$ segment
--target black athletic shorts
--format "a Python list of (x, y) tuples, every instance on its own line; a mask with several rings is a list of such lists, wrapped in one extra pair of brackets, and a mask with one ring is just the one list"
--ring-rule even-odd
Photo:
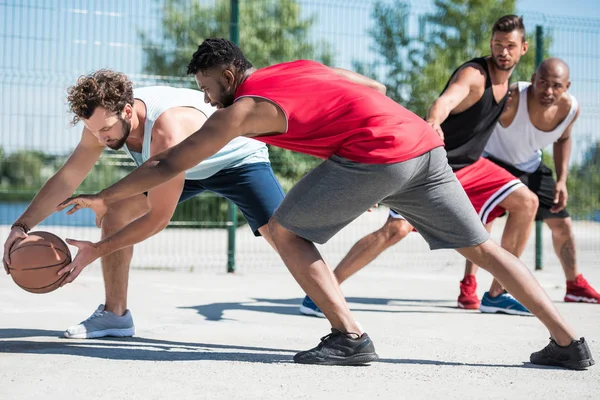
[(530, 173), (522, 171), (488, 155), (487, 158), (505, 169), (521, 180), (528, 188), (538, 196), (539, 202), (539, 207), (536, 216), (536, 220), (539, 221), (551, 218), (568, 218), (569, 214), (566, 208), (557, 213), (553, 213), (549, 210), (554, 204), (554, 189), (556, 182), (553, 176), (552, 170), (542, 163), (539, 166), (534, 172)]

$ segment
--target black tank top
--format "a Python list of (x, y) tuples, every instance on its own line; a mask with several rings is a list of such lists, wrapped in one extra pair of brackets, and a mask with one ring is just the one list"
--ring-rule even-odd
[[(479, 101), (461, 113), (451, 114), (441, 125), (445, 138), (445, 146), (449, 164), (455, 171), (472, 164), (480, 158), (506, 103), (508, 91), (498, 104), (495, 99), (490, 76), (486, 59), (482, 57), (473, 59), (462, 65), (453, 72), (452, 77), (464, 65), (470, 63), (476, 63), (484, 68), (486, 75), (485, 91)], [(447, 89), (450, 79), (442, 92)]]

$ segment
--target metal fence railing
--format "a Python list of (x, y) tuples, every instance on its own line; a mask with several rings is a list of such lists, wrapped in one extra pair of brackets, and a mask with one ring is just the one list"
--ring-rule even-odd
[[(185, 66), (196, 47), (205, 37), (230, 35), (231, 0), (85, 1), (3, 0), (0, 5), (0, 209), (0, 233), (17, 218), (40, 187), (64, 161), (79, 140), (81, 127), (70, 127), (65, 104), (66, 89), (81, 75), (103, 67), (127, 73), (138, 87), (159, 84), (194, 87), (194, 82), (185, 75)], [(466, 15), (445, 16), (432, 2), (417, 6), (397, 1), (289, 0), (251, 0), (238, 2), (239, 45), (256, 67), (299, 58), (309, 58), (372, 75), (388, 84), (390, 96), (419, 114), (459, 62), (486, 52), (493, 19), (516, 10), (499, 10), (491, 0), (483, 12), (463, 11)], [(600, 79), (596, 70), (600, 57), (600, 19), (580, 19), (523, 12), (532, 50), (520, 65), (515, 78), (528, 79), (535, 65), (535, 30), (539, 25), (544, 33), (544, 54), (561, 57), (571, 66), (571, 90), (583, 106), (580, 118), (575, 126), (569, 206), (576, 219), (588, 221), (579, 225), (577, 233), (593, 244), (579, 250), (593, 259), (600, 250), (600, 135), (595, 127), (600, 115)], [(223, 269), (228, 261), (228, 227), (234, 226), (238, 267), (247, 268), (282, 264), (264, 241), (253, 238), (242, 216), (232, 225), (227, 201), (208, 194), (180, 206), (170, 228), (141, 245), (132, 262), (137, 267)], [(134, 166), (123, 154), (107, 152), (80, 189), (83, 193), (98, 190), (122, 177)], [(331, 261), (340, 260), (353, 242), (382, 224), (386, 217), (383, 209), (360, 218), (325, 247)], [(271, 148), (271, 162), (286, 191), (319, 161)], [(58, 213), (45, 222), (64, 236), (93, 239), (99, 235), (90, 212), (80, 212), (70, 218)], [(433, 43), (440, 40), (440, 32), (458, 47), (448, 49), (427, 65), (419, 64), (419, 59)], [(404, 246), (401, 251), (416, 265), (438, 261), (417, 256), (418, 248)], [(397, 261), (383, 259), (381, 265), (393, 264)], [(486, 14), (485, 21), (473, 22)]]

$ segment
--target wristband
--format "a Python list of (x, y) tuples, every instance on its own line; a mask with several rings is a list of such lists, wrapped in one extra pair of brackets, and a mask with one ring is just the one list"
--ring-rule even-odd
[(16, 221), (18, 222), (13, 223), (11, 227), (11, 231), (14, 227), (19, 227), (26, 233), (28, 233), (30, 230), (28, 226), (24, 223), (20, 222)]

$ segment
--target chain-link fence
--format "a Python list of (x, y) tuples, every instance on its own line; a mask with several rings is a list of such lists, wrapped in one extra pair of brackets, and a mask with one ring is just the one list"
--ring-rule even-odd
[[(81, 138), (81, 126), (71, 127), (65, 103), (66, 88), (74, 83), (79, 75), (107, 67), (127, 74), (137, 86), (162, 85), (194, 87), (194, 81), (185, 75), (185, 67), (197, 45), (206, 37), (230, 35), (230, 0), (165, 0), (91, 1), (81, 0), (47, 1), (0, 1), (1, 38), (0, 95), (0, 223), (3, 232), (21, 214), (40, 187), (60, 167)], [(486, 54), (492, 21), (507, 12), (493, 8), (493, 1), (480, 11), (466, 10), (447, 15), (431, 3), (416, 6), (397, 1), (283, 0), (251, 0), (239, 2), (239, 43), (249, 59), (258, 67), (304, 57), (368, 74), (387, 83), (389, 95), (419, 114), (443, 86), (453, 68), (470, 57)], [(534, 68), (535, 27), (542, 27), (546, 55), (562, 57), (571, 66), (571, 90), (582, 105), (580, 120), (575, 124), (569, 204), (576, 218), (591, 221), (579, 226), (577, 233), (592, 244), (581, 251), (594, 255), (600, 242), (600, 170), (599, 135), (594, 128), (600, 114), (600, 79), (596, 70), (600, 55), (600, 20), (566, 18), (526, 12), (524, 17), (532, 50), (519, 66), (514, 79), (528, 79)], [(209, 193), (180, 206), (169, 228), (140, 245), (132, 263), (137, 267), (224, 269), (228, 258), (228, 202)], [(282, 263), (264, 241), (253, 237), (242, 216), (236, 231), (237, 266), (242, 269)], [(133, 163), (122, 153), (107, 152), (78, 191), (91, 193), (111, 184), (132, 169)], [(356, 240), (383, 224), (387, 215), (383, 209), (361, 217), (327, 245), (325, 251), (330, 261), (337, 262)], [(63, 236), (96, 240), (100, 234), (87, 210), (68, 217), (62, 213), (53, 214), (44, 224)], [(278, 149), (271, 149), (271, 163), (286, 190), (319, 161)], [(401, 252), (417, 265), (440, 259), (417, 256), (424, 243), (417, 237), (418, 246), (403, 246)], [(445, 38), (446, 47), (439, 44)]]

